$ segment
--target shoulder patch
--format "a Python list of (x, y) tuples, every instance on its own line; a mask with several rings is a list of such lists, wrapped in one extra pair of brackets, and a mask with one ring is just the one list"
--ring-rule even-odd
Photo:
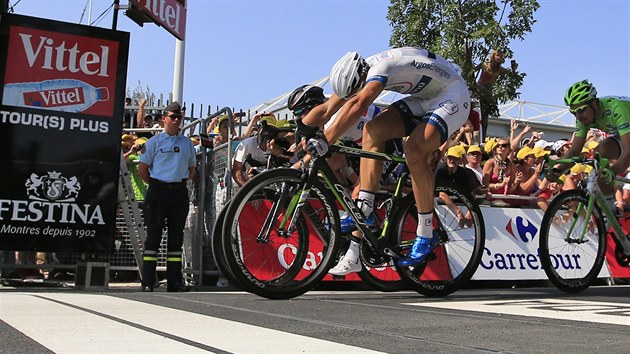
[(379, 61), (390, 60), (394, 58), (393, 52), (392, 54), (391, 51), (386, 51), (381, 53), (376, 56), (376, 60)]

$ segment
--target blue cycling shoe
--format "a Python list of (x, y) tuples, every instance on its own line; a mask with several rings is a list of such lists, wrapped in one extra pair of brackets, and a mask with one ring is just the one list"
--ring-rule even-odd
[(433, 251), (439, 244), (439, 239), (438, 235), (434, 232), (431, 239), (418, 236), (415, 240), (410, 252), (407, 256), (400, 259), (397, 263), (400, 266), (405, 267), (418, 265), (424, 261), (428, 255), (430, 255)]
[[(347, 213), (340, 221), (340, 227), (341, 233), (349, 233), (357, 229), (356, 224), (352, 217)], [(365, 218), (366, 225), (371, 228), (376, 226), (377, 222), (376, 217), (374, 213)]]

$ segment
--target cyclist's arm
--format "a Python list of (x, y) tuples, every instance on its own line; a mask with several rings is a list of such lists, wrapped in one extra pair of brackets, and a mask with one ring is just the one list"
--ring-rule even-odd
[(334, 142), (346, 131), (356, 124), (363, 113), (367, 111), (369, 107), (383, 90), (383, 84), (376, 81), (371, 81), (354, 97), (347, 101), (343, 106), (343, 108), (331, 126), (325, 132), (326, 139), (330, 142)]
[(316, 126), (323, 127), (325, 123), (329, 121), (332, 116), (343, 106), (346, 101), (335, 94), (333, 94), (326, 102), (315, 107), (309, 112), (307, 114), (302, 120), (304, 124), (315, 127)]
[(621, 145), (622, 153), (614, 164), (611, 165), (611, 169), (615, 172), (616, 175), (620, 175), (625, 174), (626, 170), (630, 164), (630, 132), (620, 136), (619, 140)]

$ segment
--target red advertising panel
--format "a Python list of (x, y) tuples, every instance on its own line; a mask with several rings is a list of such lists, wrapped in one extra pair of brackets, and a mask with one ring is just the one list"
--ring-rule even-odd
[(112, 250), (115, 227), (122, 119), (124, 112), (124, 101), (129, 37), (128, 33), (10, 14), (2, 16), (0, 23), (0, 141), (3, 153), (0, 166), (0, 249), (104, 253)]
[(180, 1), (174, 0), (130, 0), (130, 2), (141, 10), (157, 24), (163, 27), (174, 36), (182, 41), (185, 39), (186, 19), (186, 8)]

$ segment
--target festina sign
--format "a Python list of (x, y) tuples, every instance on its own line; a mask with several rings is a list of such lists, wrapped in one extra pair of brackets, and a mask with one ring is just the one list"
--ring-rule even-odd
[(131, 3), (140, 9), (157, 24), (163, 27), (178, 39), (184, 40), (185, 36), (186, 20), (186, 9), (183, 4), (176, 0), (130, 0)]

